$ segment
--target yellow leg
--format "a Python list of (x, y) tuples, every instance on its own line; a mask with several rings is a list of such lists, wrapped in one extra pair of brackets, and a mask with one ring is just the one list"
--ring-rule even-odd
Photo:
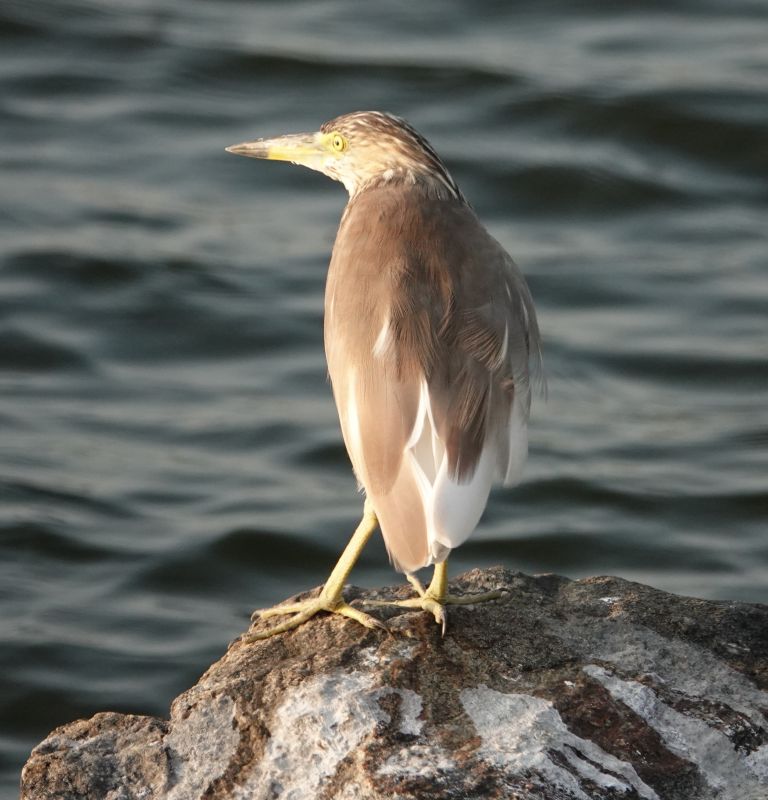
[(297, 603), (276, 606), (271, 608), (254, 612), (253, 618), (267, 618), (273, 616), (292, 614), (290, 619), (268, 630), (246, 634), (244, 641), (251, 641), (263, 639), (296, 628), (321, 611), (340, 614), (356, 620), (367, 627), (387, 630), (385, 625), (371, 616), (347, 604), (343, 599), (342, 591), (348, 576), (366, 544), (376, 529), (378, 522), (372, 505), (366, 500), (362, 519), (317, 598)]
[(428, 588), (424, 589), (416, 577), (411, 575), (405, 575), (417, 592), (418, 597), (400, 601), (367, 601), (374, 605), (394, 605), (409, 608), (418, 608), (431, 613), (441, 628), (444, 636), (447, 625), (447, 614), (445, 610), (445, 605), (465, 605), (489, 601), (501, 597), (501, 592), (497, 591), (471, 595), (452, 595), (447, 593), (447, 560), (435, 565), (433, 578)]

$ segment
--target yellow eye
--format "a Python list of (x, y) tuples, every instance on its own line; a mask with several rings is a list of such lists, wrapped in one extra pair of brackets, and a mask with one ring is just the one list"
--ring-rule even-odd
[(331, 140), (331, 146), (335, 152), (340, 153), (347, 149), (347, 141), (344, 136), (338, 133), (333, 133)]

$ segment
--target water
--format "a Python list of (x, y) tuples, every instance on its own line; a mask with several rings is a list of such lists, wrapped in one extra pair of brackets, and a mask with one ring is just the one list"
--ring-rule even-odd
[[(416, 3), (51, 0), (4, 3), (0, 12), (0, 112), (2, 116), (0, 203), (0, 769), (2, 797), (15, 797), (19, 770), (31, 747), (56, 725), (106, 709), (160, 715), (245, 626), (250, 610), (322, 582), (361, 511), (326, 382), (322, 343), (322, 294), (327, 260), (345, 197), (344, 188), (308, 171), (228, 156), (222, 148), (250, 137), (310, 129), (344, 111), (377, 107), (406, 116), (432, 140), (484, 221), (523, 266), (538, 304), (550, 398), (534, 406), (529, 467), (521, 488), (495, 492), (480, 530), (455, 556), (453, 570), (500, 562), (512, 568), (577, 576), (608, 573), (703, 597), (767, 602), (768, 263), (768, 8), (761, 2), (651, 3), (640, 14), (631, 3)], [(365, 586), (397, 582), (379, 541), (368, 549), (352, 579)]]

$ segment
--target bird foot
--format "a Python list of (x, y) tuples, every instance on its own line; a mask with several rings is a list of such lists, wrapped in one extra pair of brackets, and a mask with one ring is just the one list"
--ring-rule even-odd
[(346, 603), (340, 593), (327, 592), (323, 589), (318, 597), (297, 603), (284, 604), (253, 612), (252, 621), (259, 619), (265, 619), (273, 616), (292, 615), (290, 619), (267, 630), (250, 632), (243, 636), (243, 641), (248, 642), (263, 640), (275, 635), (280, 634), (298, 627), (320, 612), (333, 613), (348, 617), (357, 621), (368, 628), (387, 630), (386, 626), (380, 621), (360, 610)]
[(469, 605), (488, 601), (500, 598), (503, 594), (499, 591), (467, 595), (453, 595), (446, 593), (440, 596), (429, 589), (425, 589), (414, 576), (407, 576), (409, 581), (417, 592), (418, 597), (395, 601), (363, 601), (367, 604), (381, 606), (395, 606), (412, 609), (420, 609), (432, 614), (437, 624), (441, 626), (441, 632), (444, 637), (447, 627), (447, 616), (446, 605)]

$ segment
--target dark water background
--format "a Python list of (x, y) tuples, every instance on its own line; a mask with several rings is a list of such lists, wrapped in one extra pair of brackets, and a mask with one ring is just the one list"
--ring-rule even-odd
[[(544, 335), (550, 398), (534, 407), (527, 478), (520, 488), (495, 492), (478, 534), (453, 557), (453, 571), (500, 562), (512, 568), (577, 576), (610, 573), (702, 597), (768, 602), (768, 3), (735, 0), (651, 3), (553, 2), (274, 2), (123, 0), (5, 2), (0, 19), (0, 793), (12, 798), (27, 751), (56, 725), (108, 709), (160, 715), (245, 626), (250, 610), (321, 582), (356, 522), (361, 505), (340, 439), (322, 352), (322, 294), (328, 255), (346, 197), (343, 188), (312, 172), (228, 156), (223, 147), (246, 138), (309, 129), (344, 111), (377, 107), (406, 116), (432, 140), (481, 216), (529, 275)], [(364, 556), (352, 580), (364, 586), (398, 582), (378, 541)]]

